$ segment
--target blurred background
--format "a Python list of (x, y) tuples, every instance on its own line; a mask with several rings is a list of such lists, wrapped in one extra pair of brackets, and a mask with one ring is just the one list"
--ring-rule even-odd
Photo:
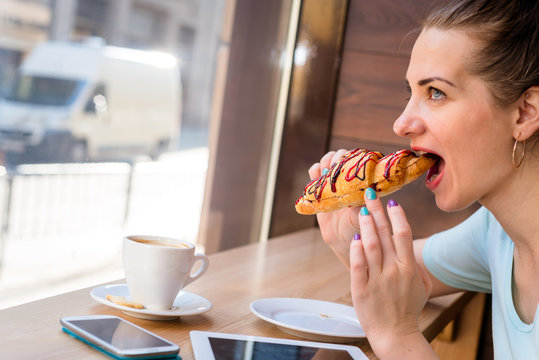
[(121, 238), (128, 233), (146, 233), (182, 237), (196, 243), (208, 163), (208, 136), (217, 54), (222, 41), (222, 28), (227, 6), (225, 0), (0, 0), (0, 251), (0, 308), (122, 277), (120, 254)]

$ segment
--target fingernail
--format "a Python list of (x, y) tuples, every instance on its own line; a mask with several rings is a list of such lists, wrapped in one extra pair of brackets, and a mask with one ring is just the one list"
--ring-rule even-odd
[(324, 168), (322, 172), (322, 175), (326, 175), (329, 171), (329, 169), (328, 168)]
[(375, 200), (377, 196), (376, 193), (376, 191), (374, 189), (369, 187), (366, 191), (366, 196), (368, 200)]
[(361, 240), (361, 237), (359, 233), (357, 233), (355, 234), (353, 239), (356, 240)]
[(363, 216), (365, 216), (370, 215), (370, 214), (367, 208), (366, 207), (362, 207), (360, 210), (360, 214)]
[(391, 207), (398, 206), (398, 204), (395, 200), (391, 199), (388, 202), (388, 207)]

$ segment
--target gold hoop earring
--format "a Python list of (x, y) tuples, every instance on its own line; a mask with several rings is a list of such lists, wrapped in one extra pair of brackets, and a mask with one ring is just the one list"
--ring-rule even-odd
[(519, 167), (524, 159), (526, 147), (526, 140), (523, 140), (523, 147), (520, 158), (518, 161), (515, 161), (515, 156), (521, 133), (518, 134), (516, 141), (515, 139), (512, 155), (512, 162), (513, 166), (515, 169)]

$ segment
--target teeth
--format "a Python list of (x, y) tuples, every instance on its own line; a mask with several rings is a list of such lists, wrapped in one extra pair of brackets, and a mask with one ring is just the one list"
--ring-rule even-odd
[(426, 181), (429, 183), (435, 179), (439, 174), (439, 171), (438, 164), (435, 164), (434, 166), (429, 169), (427, 173), (427, 177)]
[(437, 175), (429, 177), (426, 179), (427, 184), (428, 183), (429, 183), (433, 181), (437, 176)]
[(423, 151), (415, 151), (416, 155), (421, 156), (427, 154), (427, 152)]

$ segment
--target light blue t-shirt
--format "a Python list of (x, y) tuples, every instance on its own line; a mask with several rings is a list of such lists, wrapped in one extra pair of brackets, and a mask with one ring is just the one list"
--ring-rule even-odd
[(434, 235), (427, 240), (423, 250), (423, 259), (428, 270), (437, 278), (448, 285), (456, 288), (492, 294), (492, 322), (495, 359), (539, 359), (539, 333), (536, 326), (539, 316), (539, 308), (536, 312), (533, 323), (529, 324), (523, 322), (517, 314), (512, 297), (512, 276), (514, 244), (494, 216), (486, 208), (482, 207), (468, 219), (454, 228)]

